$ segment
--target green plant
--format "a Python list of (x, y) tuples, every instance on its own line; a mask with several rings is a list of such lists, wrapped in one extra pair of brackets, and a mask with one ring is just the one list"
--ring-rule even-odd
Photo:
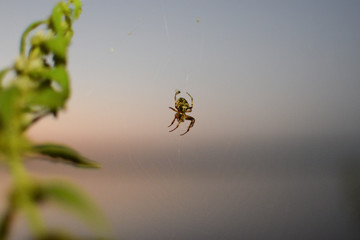
[(0, 240), (7, 239), (14, 217), (19, 212), (23, 213), (29, 224), (32, 236), (36, 239), (74, 239), (69, 235), (48, 229), (40, 213), (39, 204), (49, 201), (55, 201), (65, 206), (85, 219), (95, 229), (95, 233), (100, 235), (104, 233), (103, 229), (104, 223), (101, 215), (94, 204), (78, 189), (69, 184), (59, 180), (52, 180), (40, 181), (30, 175), (24, 165), (24, 157), (28, 154), (41, 154), (65, 162), (70, 163), (78, 167), (99, 168), (98, 164), (89, 160), (67, 146), (47, 143), (43, 144), (36, 144), (26, 137), (26, 131), (36, 122), (46, 116), (50, 115), (57, 116), (58, 112), (64, 108), (69, 97), (70, 93), (69, 75), (66, 68), (67, 62), (67, 50), (73, 35), (72, 23), (79, 17), (81, 10), (81, 0), (69, 0), (65, 2), (59, 2), (53, 9), (52, 13), (48, 19), (35, 22), (28, 26), (22, 35), (20, 46), (20, 54), (13, 65), (0, 71), (0, 162), (7, 166), (12, 177), (13, 183), (9, 196), (7, 208), (0, 222)]

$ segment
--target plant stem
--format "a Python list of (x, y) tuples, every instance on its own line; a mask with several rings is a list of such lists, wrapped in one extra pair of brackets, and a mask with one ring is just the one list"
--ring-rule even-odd
[(26, 42), (27, 36), (29, 33), (31, 31), (42, 24), (44, 24), (48, 22), (47, 20), (39, 20), (41, 21), (37, 21), (28, 26), (24, 32), (23, 33), (21, 37), (20, 48), (20, 53), (21, 55), (25, 55), (26, 46)]
[(8, 163), (14, 183), (14, 197), (9, 198), (11, 199), (10, 205), (14, 206), (14, 211), (18, 209), (23, 210), (29, 222), (31, 230), (34, 236), (38, 237), (43, 235), (45, 232), (45, 225), (35, 204), (33, 197), (33, 184), (25, 169), (21, 156), (24, 148), (25, 141), (22, 137), (20, 123), (20, 118), (18, 115), (18, 111), (22, 98), (17, 95), (17, 97), (11, 99), (15, 102), (11, 104), (14, 108), (13, 116), (11, 124), (6, 124), (6, 128), (3, 134), (8, 141), (6, 154), (8, 159)]
[(12, 173), (14, 180), (14, 187), (16, 196), (15, 203), (10, 203), (15, 205), (16, 207), (20, 208), (24, 211), (30, 225), (30, 228), (34, 236), (42, 236), (45, 232), (45, 226), (42, 218), (33, 200), (33, 192), (31, 180), (26, 171), (21, 160), (18, 156), (13, 155), (9, 162), (10, 162), (10, 169)]

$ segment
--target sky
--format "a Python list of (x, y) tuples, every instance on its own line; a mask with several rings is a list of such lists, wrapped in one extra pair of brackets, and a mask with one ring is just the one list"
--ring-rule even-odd
[[(286, 176), (268, 188), (282, 193), (301, 185), (300, 180), (282, 189), (277, 186), (289, 181), (288, 172), (295, 174), (301, 172), (302, 180), (311, 188), (307, 178), (310, 173), (317, 175), (328, 161), (334, 166), (338, 152), (354, 154), (360, 135), (360, 79), (360, 18), (358, 1), (323, 0), (285, 1), (164, 1), (113, 1), (83, 0), (83, 12), (74, 27), (75, 33), (69, 52), (69, 69), (72, 80), (72, 95), (65, 111), (56, 119), (50, 117), (38, 123), (28, 134), (36, 142), (47, 141), (65, 143), (76, 148), (102, 163), (105, 169), (98, 176), (111, 175), (103, 180), (104, 185), (116, 181), (116, 174), (137, 175), (138, 182), (145, 181), (150, 195), (161, 194), (153, 201), (176, 202), (184, 201), (199, 206), (190, 200), (190, 195), (207, 209), (211, 209), (210, 192), (200, 191), (203, 195), (196, 199), (196, 191), (187, 193), (183, 187), (195, 183), (184, 176), (184, 182), (165, 185), (171, 175), (191, 174), (195, 176), (211, 174), (211, 179), (239, 171), (247, 176), (256, 171), (271, 177), (280, 172)], [(20, 37), (25, 27), (33, 21), (47, 17), (56, 0), (15, 1), (0, 0), (0, 20), (2, 24), (0, 53), (0, 68), (8, 66), (17, 57)], [(174, 107), (173, 97), (176, 89), (182, 90), (181, 96), (190, 100), (185, 93), (189, 92), (194, 97), (194, 108), (190, 115), (196, 119), (194, 127), (183, 137), (178, 136), (185, 131), (189, 123), (182, 123), (178, 129), (169, 134), (168, 127), (175, 114), (168, 107)], [(190, 236), (211, 236), (210, 231), (223, 216), (231, 215), (231, 210), (223, 209), (213, 214), (219, 220), (203, 225), (199, 224), (207, 215), (198, 215), (198, 224), (204, 230), (185, 236), (174, 226), (168, 226), (169, 232), (160, 230), (163, 237), (176, 236), (183, 240)], [(221, 182), (236, 201), (241, 197), (234, 189), (254, 185), (256, 189), (267, 189), (259, 179), (247, 183), (231, 178), (231, 184)], [(262, 234), (278, 239), (279, 235), (291, 237), (291, 231), (287, 235), (278, 224), (271, 233), (270, 220), (280, 218), (272, 212), (264, 221)], [(123, 180), (129, 194), (134, 193), (134, 199), (140, 202), (139, 192), (144, 192), (143, 188)], [(141, 236), (136, 234), (152, 232), (154, 239), (159, 236), (144, 223), (138, 232), (128, 230), (124, 236)], [(324, 182), (310, 192), (315, 194), (335, 182), (334, 177), (329, 177), (329, 182)], [(127, 208), (123, 208), (136, 225), (144, 219)], [(237, 236), (255, 236), (251, 224), (247, 223), (246, 231)], [(304, 226), (306, 236), (319, 237), (328, 235), (316, 235), (313, 228)], [(144, 176), (151, 178), (158, 175), (164, 180), (150, 184)], [(256, 213), (248, 212), (254, 224), (262, 218)], [(297, 219), (294, 223), (306, 217), (295, 214), (281, 220)], [(345, 225), (339, 236), (352, 236)], [(85, 180), (77, 180), (86, 188), (87, 174), (82, 173)], [(231, 226), (217, 232), (234, 232)], [(120, 223), (131, 229), (131, 220)], [(159, 223), (166, 222), (166, 217), (159, 214)], [(102, 205), (106, 205), (111, 197), (100, 201)], [(122, 203), (133, 207), (129, 198)], [(274, 194), (274, 205), (280, 197)], [(177, 206), (183, 210), (198, 209)], [(327, 202), (330, 209), (337, 204)], [(211, 184), (209, 179), (200, 184)], [(112, 216), (113, 221), (117, 222), (118, 216)], [(253, 209), (260, 200), (256, 198)], [(154, 220), (152, 212), (147, 217)], [(329, 189), (329, 196), (335, 192)], [(218, 199), (220, 204), (226, 199)]]
[[(99, 134), (113, 134), (133, 138), (146, 136), (148, 140), (162, 136), (171, 136), (162, 127), (172, 120), (172, 113), (167, 107), (173, 105), (172, 98), (176, 89), (191, 93), (195, 99), (193, 115), (197, 118), (196, 128), (192, 129), (197, 137), (214, 138), (220, 135), (226, 135), (235, 138), (256, 138), (299, 134), (352, 133), (359, 130), (357, 124), (360, 119), (357, 109), (359, 83), (359, 42), (360, 34), (357, 24), (359, 19), (357, 12), (359, 5), (356, 1), (296, 1), (292, 2), (284, 1), (223, 1), (104, 1), (83, 1), (83, 14), (75, 26), (75, 36), (69, 52), (70, 56), (69, 68), (73, 81), (73, 94), (65, 117), (73, 127), (74, 121), (85, 125), (82, 129)], [(46, 16), (55, 1), (45, 1), (38, 0), (22, 9), (20, 2), (2, 1), (2, 18), (12, 26), (3, 32), (1, 66), (7, 66), (17, 55), (19, 35), (28, 23)], [(108, 128), (93, 127), (96, 122), (103, 122)]]

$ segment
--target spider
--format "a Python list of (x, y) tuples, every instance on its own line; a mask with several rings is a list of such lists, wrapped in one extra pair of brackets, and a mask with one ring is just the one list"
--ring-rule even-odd
[(168, 127), (172, 126), (176, 119), (177, 119), (178, 123), (176, 127), (168, 132), (171, 132), (178, 128), (181, 122), (183, 122), (186, 120), (190, 120), (191, 122), (186, 132), (182, 134), (181, 135), (181, 136), (187, 134), (185, 133), (189, 132), (190, 128), (194, 126), (195, 120), (193, 117), (186, 115), (187, 112), (191, 112), (193, 107), (193, 100), (192, 96), (188, 93), (186, 93), (190, 96), (191, 100), (191, 106), (190, 108), (189, 104), (186, 99), (182, 98), (175, 99), (178, 94), (180, 94), (180, 91), (176, 91), (175, 94), (174, 98), (175, 102), (175, 109), (171, 107), (168, 107), (171, 109), (176, 112), (174, 119)]

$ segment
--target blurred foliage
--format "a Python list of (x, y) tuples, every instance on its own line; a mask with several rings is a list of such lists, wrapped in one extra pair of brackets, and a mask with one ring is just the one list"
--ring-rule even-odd
[(62, 162), (67, 163), (74, 165), (78, 167), (91, 168), (99, 168), (100, 166), (99, 164), (88, 159), (69, 147), (63, 145), (51, 144), (47, 143), (49, 144), (45, 144), (33, 145), (32, 152), (51, 157), (50, 159), (54, 161)]
[(69, 163), (77, 167), (98, 168), (98, 164), (88, 159), (69, 147), (57, 144), (35, 144), (26, 137), (26, 131), (36, 122), (48, 115), (57, 116), (59, 111), (66, 107), (66, 103), (70, 95), (70, 79), (67, 69), (67, 51), (73, 35), (73, 23), (81, 14), (81, 0), (69, 0), (60, 2), (53, 8), (51, 15), (48, 19), (35, 22), (29, 25), (22, 35), (20, 43), (20, 53), (13, 65), (0, 71), (0, 160), (8, 166), (13, 182), (8, 200), (8, 205), (0, 222), (0, 240), (7, 239), (14, 219), (18, 212), (22, 212), (28, 221), (33, 239), (79, 239), (63, 231), (49, 230), (40, 214), (39, 205), (45, 202), (55, 202), (69, 210), (87, 223), (94, 230), (94, 234), (98, 237), (106, 235), (104, 220), (94, 203), (81, 191), (68, 183), (58, 180), (39, 181), (29, 175), (24, 165), (24, 154), (34, 154), (48, 156), (44, 159), (53, 159), (60, 162)]

